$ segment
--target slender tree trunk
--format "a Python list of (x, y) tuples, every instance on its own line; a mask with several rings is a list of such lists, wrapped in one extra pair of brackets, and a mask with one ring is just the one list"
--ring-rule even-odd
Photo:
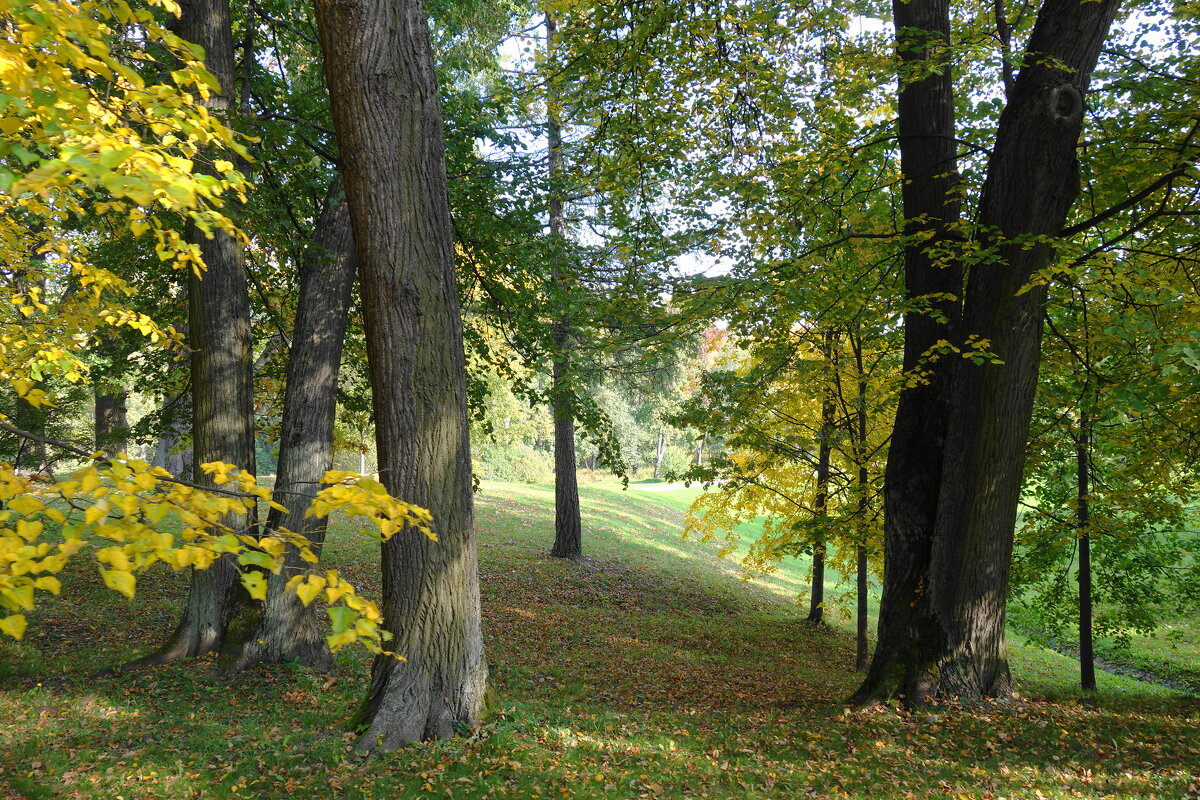
[(394, 637), (388, 645), (406, 661), (382, 654), (373, 661), (371, 688), (356, 718), (362, 750), (393, 749), (418, 740), (450, 737), (458, 725), (475, 726), (481, 711), (487, 671), (483, 652), (466, 401), (466, 378), (444, 160), (443, 128), (426, 14), (419, 0), (316, 0), (316, 10), (358, 259), (381, 480), (392, 495), (430, 510), (437, 542), (412, 529), (401, 530), (382, 546), (383, 606), (386, 627)]
[(113, 455), (126, 449), (128, 432), (127, 409), (128, 393), (124, 386), (113, 390), (105, 391), (97, 389), (94, 394), (95, 409), (94, 420), (94, 445), (96, 450), (103, 450)]
[[(551, 330), (555, 351), (552, 374), (551, 397), (555, 444), (555, 539), (550, 556), (577, 560), (582, 558), (581, 514), (578, 491), (570, 349), (571, 344), (570, 321), (566, 311), (561, 311)], [(570, 286), (561, 260), (565, 257), (565, 219), (561, 188), (562, 172), (562, 128), (553, 84), (548, 81), (548, 109), (547, 118), (549, 198), (549, 229), (555, 252), (551, 280), (564, 306), (569, 298)], [(554, 17), (548, 10), (545, 15), (547, 52), (553, 50), (556, 26)]]
[(1089, 499), (1090, 457), (1091, 449), (1090, 420), (1086, 410), (1080, 414), (1077, 448), (1077, 496), (1076, 519), (1079, 553), (1079, 649), (1081, 688), (1088, 693), (1097, 691), (1093, 634), (1092, 581), (1090, 537)]
[(704, 449), (707, 442), (707, 432), (703, 433), (698, 442), (696, 454), (696, 466), (703, 466)]
[[(826, 516), (831, 472), (832, 441), (835, 409), (833, 390), (829, 375), (825, 375), (825, 382), (822, 388), (821, 420), (818, 435), (818, 458), (816, 474), (816, 488), (814, 504), (814, 516), (819, 522)], [(814, 624), (824, 624), (826, 539), (823, 529), (819, 525), (817, 537), (813, 543), (813, 551), (810, 598), (810, 608), (807, 621)], [(836, 369), (833, 363), (833, 348), (836, 334), (832, 331), (822, 333), (821, 351), (824, 358), (824, 370)]]
[[(270, 510), (266, 525), (268, 533), (283, 528), (306, 537), (318, 553), (325, 537), (325, 521), (304, 515), (324, 473), (331, 468), (338, 378), (356, 264), (350, 220), (339, 181), (330, 188), (312, 240), (300, 266), (300, 301), (289, 356), (274, 498), (289, 510)], [(294, 548), (288, 548), (282, 572), (268, 576), (268, 592), (266, 601), (244, 603), (232, 624), (218, 666), (221, 671), (241, 670), (255, 663), (282, 663), (293, 659), (310, 668), (328, 669), (332, 658), (317, 624), (315, 606), (305, 606), (286, 586), (288, 580), (308, 567)]]
[[(194, 482), (211, 486), (211, 479), (200, 469), (203, 463), (223, 461), (253, 474), (255, 467), (251, 339), (248, 291), (241, 244), (221, 231), (209, 236), (191, 227), (187, 238), (200, 247), (206, 270), (189, 278), (189, 339), (193, 351), (191, 363)], [(206, 570), (194, 570), (185, 607), (176, 631), (157, 652), (126, 665), (123, 670), (219, 650), (241, 594), (239, 570), (231, 558), (220, 558)], [(204, 48), (206, 66), (221, 86), (204, 102), (215, 115), (228, 116), (232, 109), (231, 90), (234, 84), (234, 59), (228, 0), (182, 0), (181, 15), (173, 29), (179, 36)], [(256, 524), (253, 515), (228, 515), (221, 524), (232, 530), (248, 531)]]
[(867, 515), (869, 502), (870, 482), (868, 466), (868, 429), (867, 396), (868, 382), (863, 362), (861, 340), (856, 338), (853, 342), (857, 377), (857, 403), (853, 447), (857, 464), (857, 524), (859, 528), (859, 543), (856, 548), (856, 592), (857, 598), (856, 621), (856, 671), (865, 672), (869, 664), (868, 612), (869, 566), (867, 546), (866, 548), (868, 525)]
[(859, 544), (856, 548), (856, 653), (855, 669), (859, 672), (866, 672), (869, 666), (868, 607), (869, 570), (868, 551), (866, 547)]
[(660, 424), (658, 435), (656, 457), (652, 478), (657, 481), (661, 476), (661, 466), (665, 456), (666, 448), (666, 432)]
[[(21, 437), (17, 441), (13, 464), (19, 473), (30, 474), (47, 474), (50, 470), (50, 461), (46, 444)], [(14, 421), (17, 428), (46, 438), (48, 417), (45, 407), (36, 407), (19, 397), (15, 399)]]
[[(978, 245), (996, 257), (973, 264), (965, 292), (948, 286), (943, 290), (964, 298), (962, 312), (948, 315), (949, 341), (985, 340), (1003, 364), (978, 364), (948, 355), (931, 367), (931, 383), (902, 392), (886, 477), (885, 585), (877, 649), (868, 677), (853, 699), (858, 703), (902, 693), (913, 703), (939, 694), (974, 699), (1007, 695), (1012, 691), (1003, 637), (1013, 530), (1039, 359), (1044, 288), (1027, 288), (1031, 275), (1049, 263), (1053, 253), (1041, 238), (1058, 234), (1079, 188), (1075, 152), (1083, 114), (1082, 96), (1117, 7), (1117, 1), (1046, 0), (1038, 15), (1023, 66), (1001, 118), (980, 201)], [(938, 219), (954, 222), (944, 210), (951, 191), (929, 192), (954, 164), (952, 158), (937, 172), (917, 173), (908, 154), (918, 140), (929, 143), (944, 137), (951, 157), (955, 139), (948, 69), (901, 85), (900, 129), (906, 219), (925, 220), (931, 206), (914, 202), (915, 193), (929, 201), (940, 194)], [(903, 63), (924, 55), (920, 41), (946, 42), (949, 10), (943, 0), (913, 0), (893, 5)], [(913, 293), (913, 280), (935, 286), (951, 271), (948, 263), (935, 261), (928, 245), (908, 244), (905, 270), (911, 298), (935, 289)], [(927, 331), (941, 323), (920, 324), (907, 315), (905, 365), (910, 370), (933, 343)], [(912, 131), (942, 117), (943, 121), (917, 134)], [(922, 449), (928, 450), (926, 464), (914, 458)], [(946, 86), (935, 92), (928, 88), (944, 80)], [(907, 103), (929, 90), (922, 103)]]

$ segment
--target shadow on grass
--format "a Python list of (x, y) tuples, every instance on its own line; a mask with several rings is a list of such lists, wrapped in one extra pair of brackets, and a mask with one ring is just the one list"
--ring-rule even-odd
[[(844, 632), (812, 629), (795, 608), (713, 569), (710, 550), (677, 541), (679, 511), (641, 499), (615, 503), (610, 493), (585, 491), (586, 515), (612, 521), (593, 528), (591, 558), (580, 565), (545, 557), (552, 516), (538, 492), (485, 496), (479, 502), (485, 629), (497, 698), (486, 721), (474, 734), (365, 761), (349, 752), (350, 736), (340, 727), (365, 690), (369, 664), (362, 654), (340, 655), (333, 672), (321, 676), (293, 669), (254, 670), (220, 683), (205, 678), (202, 659), (98, 681), (85, 677), (96, 668), (151, 648), (170, 629), (185, 575), (147, 575), (135, 605), (114, 598), (90, 575), (73, 576), (71, 594), (38, 610), (28, 643), (0, 647), (6, 670), (0, 681), (0, 798), (258, 798), (323, 797), (578, 798), (971, 797), (1183, 797), (1200, 760), (1195, 704), (1142, 697), (1087, 706), (1024, 701), (1007, 707), (945, 707), (913, 715), (889, 708), (846, 714), (838, 702), (854, 687), (852, 642)], [(334, 534), (327, 552), (334, 565), (366, 580), (374, 571), (374, 549)], [(673, 536), (685, 558), (656, 546)]]

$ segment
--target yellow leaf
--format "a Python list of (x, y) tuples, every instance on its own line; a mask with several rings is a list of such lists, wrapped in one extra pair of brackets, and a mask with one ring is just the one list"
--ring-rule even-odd
[(105, 501), (99, 501), (86, 510), (84, 516), (85, 520), (85, 524), (90, 525), (94, 524), (98, 521), (106, 516), (109, 510), (109, 504)]
[(49, 591), (53, 594), (58, 595), (61, 590), (61, 583), (55, 576), (41, 576), (35, 580), (35, 588)]
[(100, 573), (107, 587), (122, 594), (128, 598), (132, 599), (135, 593), (136, 583), (136, 577), (130, 572), (115, 570), (101, 570)]
[(20, 495), (10, 500), (8, 506), (10, 509), (24, 516), (29, 516), (44, 509), (44, 503), (38, 499), (30, 495)]
[(22, 639), (27, 626), (26, 618), (21, 614), (12, 614), (0, 619), (0, 630), (17, 640)]
[(307, 580), (297, 585), (295, 590), (298, 597), (305, 606), (309, 605), (319, 594), (326, 585), (325, 579), (320, 576), (309, 576)]
[(250, 571), (245, 573), (241, 577), (241, 582), (247, 591), (251, 598), (258, 600), (265, 600), (267, 593), (267, 583), (262, 573), (257, 571)]
[(37, 538), (43, 531), (43, 523), (39, 521), (31, 521), (22, 519), (17, 521), (17, 534), (27, 542), (31, 542)]

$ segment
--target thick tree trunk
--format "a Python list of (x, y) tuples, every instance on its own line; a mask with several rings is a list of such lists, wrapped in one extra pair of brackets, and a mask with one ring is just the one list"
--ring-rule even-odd
[[(1075, 153), (1083, 112), (1082, 95), (1115, 12), (1117, 1), (1047, 0), (1040, 10), (1021, 71), (1001, 119), (978, 210), (979, 244), (996, 258), (972, 265), (961, 314), (948, 315), (949, 341), (985, 340), (1003, 364), (977, 364), (949, 354), (933, 365), (931, 383), (902, 392), (886, 477), (885, 583), (877, 649), (868, 677), (853, 699), (858, 703), (902, 693), (913, 703), (939, 694), (974, 699), (1007, 695), (1011, 690), (1003, 637), (1013, 530), (1039, 359), (1044, 289), (1025, 289), (1033, 273), (1050, 262), (1051, 248), (1032, 237), (1056, 236), (1079, 189)], [(918, 173), (906, 157), (914, 142), (911, 126), (921, 128), (937, 116), (945, 119), (919, 134), (921, 142), (944, 138), (953, 151), (954, 121), (943, 110), (952, 99), (948, 69), (901, 86), (900, 121), (906, 219), (922, 219), (939, 193), (938, 218), (953, 223), (946, 210), (949, 186), (937, 193), (938, 172)], [(934, 41), (945, 39), (949, 12), (943, 0), (914, 0), (893, 5), (903, 58), (920, 50), (907, 43), (929, 32)], [(941, 282), (950, 271), (924, 243), (906, 247), (906, 275), (910, 297), (933, 291), (963, 292)], [(906, 317), (905, 367), (910, 370), (939, 333), (937, 321), (918, 322), (912, 313)], [(914, 282), (929, 286), (914, 295)]]
[[(191, 227), (187, 238), (199, 246), (207, 269), (189, 277), (189, 338), (191, 349), (193, 459), (195, 483), (212, 484), (199, 465), (215, 461), (227, 462), (252, 473), (255, 469), (252, 381), (252, 354), (248, 291), (241, 244), (235, 239), (218, 231), (211, 237)], [(125, 669), (202, 654), (219, 649), (241, 593), (239, 570), (230, 558), (221, 558), (206, 570), (194, 570), (186, 604), (176, 631), (162, 648), (152, 655), (126, 665)], [(214, 114), (227, 117), (232, 107), (230, 91), (234, 83), (234, 60), (228, 0), (182, 0), (180, 17), (173, 30), (182, 37), (205, 48), (205, 65), (221, 85), (204, 103)], [(221, 521), (226, 528), (245, 531), (256, 523), (250, 515), (230, 515)]]
[(96, 390), (94, 396), (95, 407), (94, 420), (94, 446), (97, 451), (103, 450), (113, 455), (126, 449), (128, 432), (127, 409), (128, 391), (122, 387), (117, 389), (108, 391)]
[[(304, 515), (324, 473), (331, 468), (338, 378), (356, 264), (350, 220), (339, 181), (331, 188), (315, 227), (313, 240), (300, 265), (300, 300), (289, 356), (274, 499), (288, 508), (286, 513), (271, 509), (266, 523), (267, 533), (283, 528), (306, 537), (318, 552), (325, 538), (325, 521)], [(292, 660), (316, 669), (328, 669), (332, 658), (317, 624), (315, 606), (305, 606), (286, 586), (288, 580), (308, 567), (293, 547), (287, 549), (283, 571), (269, 576), (267, 600), (243, 604), (231, 627), (217, 667), (222, 671), (240, 670), (257, 663), (281, 663)]]
[(474, 726), (478, 721), (487, 677), (482, 642), (466, 401), (466, 378), (445, 171), (441, 116), (426, 14), (420, 0), (316, 0), (316, 11), (356, 246), (373, 394), (380, 478), (392, 495), (430, 509), (437, 542), (412, 529), (402, 530), (383, 545), (383, 609), (386, 627), (395, 636), (388, 646), (407, 660), (381, 655), (373, 663), (371, 688), (357, 717), (360, 750), (393, 749), (424, 739), (450, 737), (458, 725)]
[[(555, 351), (552, 373), (551, 402), (554, 422), (555, 484), (555, 540), (550, 553), (554, 557), (578, 560), (582, 558), (581, 518), (577, 478), (577, 463), (572, 395), (570, 348), (571, 344), (570, 321), (565, 311), (560, 313), (551, 330)], [(562, 164), (562, 130), (554, 91), (549, 89), (547, 118), (549, 198), (549, 231), (555, 250), (551, 279), (555, 291), (565, 305), (569, 297), (570, 289), (561, 261), (565, 254), (565, 218), (561, 192)], [(547, 52), (553, 49), (556, 30), (555, 19), (549, 11), (545, 14)]]
[(552, 405), (554, 421), (555, 457), (555, 539), (550, 556), (578, 560), (582, 558), (581, 514), (578, 489), (574, 423), (566, 374), (569, 370), (569, 356), (565, 354), (553, 365), (552, 392)]
[(952, 74), (948, 63), (916, 80), (911, 76), (949, 45), (948, 0), (893, 0), (895, 28), (901, 32), (897, 47), (901, 62), (898, 117), (906, 240), (904, 251), (906, 297), (911, 307), (904, 316), (905, 341), (902, 367), (906, 374), (927, 378), (904, 389), (900, 395), (885, 474), (884, 582), (876, 650), (866, 682), (853, 699), (862, 703), (877, 694), (887, 697), (900, 692), (915, 697), (928, 695), (940, 644), (924, 591), (944, 453), (945, 423), (948, 410), (944, 375), (930, 368), (927, 354), (937, 341), (949, 338), (949, 325), (958, 317), (962, 280), (962, 266), (952, 257), (935, 262), (933, 247), (953, 244), (960, 215)]

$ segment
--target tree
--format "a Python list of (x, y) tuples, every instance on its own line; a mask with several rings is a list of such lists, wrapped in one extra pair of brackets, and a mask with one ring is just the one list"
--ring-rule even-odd
[(695, 501), (684, 531), (708, 538), (723, 532), (732, 547), (740, 543), (735, 528), (741, 523), (762, 520), (762, 533), (741, 562), (749, 572), (773, 571), (783, 556), (814, 556), (808, 621), (819, 623), (825, 621), (824, 574), (815, 564), (818, 552), (829, 557), (829, 564), (847, 577), (856, 573), (860, 657), (865, 659), (868, 575), (879, 548), (879, 490), (886, 439), (885, 419), (893, 396), (889, 364), (894, 358), (890, 334), (846, 323), (839, 332), (828, 328), (807, 330), (791, 324), (791, 341), (779, 339), (749, 345), (750, 355), (735, 373), (717, 372), (687, 414), (693, 422), (725, 432), (731, 456), (714, 464), (706, 474), (722, 481)]
[[(563, 308), (552, 308), (551, 337), (554, 347), (550, 394), (554, 431), (555, 497), (555, 539), (550, 554), (554, 557), (578, 560), (582, 559), (582, 529), (578, 489), (573, 393), (570, 388), (571, 374), (572, 316), (568, 310), (572, 301), (571, 282), (563, 263), (568, 254), (563, 197), (563, 154), (561, 101), (554, 89), (556, 82), (548, 79), (547, 121), (549, 197), (548, 201), (549, 221), (553, 263), (551, 274), (552, 287)], [(556, 22), (552, 12), (545, 14), (545, 45), (549, 55), (555, 44)]]
[[(157, 259), (187, 268), (202, 267), (201, 248), (165, 221), (189, 220), (199, 233), (218, 231), (243, 237), (219, 207), (246, 185), (230, 161), (214, 159), (216, 175), (193, 172), (201, 147), (218, 144), (229, 153), (247, 154), (230, 129), (198, 103), (217, 89), (213, 77), (197, 60), (194, 48), (156, 22), (156, 13), (123, 3), (52, 3), (6, 5), (0, 23), (15, 35), (0, 36), (0, 63), (4, 72), (6, 121), (0, 137), (0, 241), (0, 267), (7, 277), (19, 276), (3, 308), (17, 320), (0, 365), (21, 406), (38, 410), (51, 403), (49, 378), (70, 385), (82, 382), (88, 371), (85, 351), (112, 329), (138, 331), (150, 346), (175, 347), (179, 335), (123, 300), (136, 292), (132, 284), (94, 262), (88, 223), (107, 222), (111, 233), (153, 238)], [(69, 474), (37, 482), (0, 462), (0, 606), (8, 612), (0, 621), (0, 632), (21, 639), (40, 592), (59, 592), (59, 574), (76, 555), (90, 551), (108, 588), (133, 598), (139, 573), (162, 561), (175, 569), (208, 567), (226, 556), (234, 556), (236, 581), (253, 598), (264, 599), (267, 587), (262, 570), (277, 572), (289, 544), (314, 561), (309, 544), (283, 529), (262, 537), (224, 523), (245, 518), (271, 497), (249, 473), (223, 461), (200, 464), (204, 487), (135, 458), (89, 451), (0, 420), (0, 431), (84, 464)], [(320, 518), (339, 508), (369, 516), (384, 539), (402, 527), (427, 531), (427, 513), (389, 497), (379, 483), (330, 472), (311, 509)], [(361, 640), (378, 653), (382, 648), (379, 611), (334, 574), (293, 576), (287, 583), (307, 605), (320, 593), (333, 605), (332, 649)], [(126, 62), (155, 65), (154, 54), (177, 58), (168, 83), (150, 83)], [(170, 513), (180, 522), (178, 535), (162, 530), (159, 523)]]
[[(194, 481), (203, 484), (211, 480), (200, 465), (212, 462), (232, 464), (252, 476), (255, 472), (254, 422), (249, 297), (241, 241), (222, 231), (211, 234), (192, 228), (187, 240), (200, 250), (205, 269), (190, 272), (188, 285), (189, 313), (188, 338), (192, 349), (191, 366), (192, 449), (195, 467)], [(133, 667), (203, 654), (220, 648), (241, 597), (240, 570), (233, 559), (221, 558), (204, 570), (193, 571), (184, 611), (174, 633), (158, 651), (126, 666)], [(203, 48), (205, 66), (218, 83), (205, 105), (219, 118), (229, 118), (234, 108), (234, 53), (228, 0), (183, 0), (175, 31), (180, 37)], [(226, 528), (251, 533), (256, 523), (256, 510), (244, 515), (232, 515), (220, 523)]]
[[(270, 509), (265, 528), (267, 533), (283, 529), (304, 537), (318, 554), (326, 533), (322, 519), (308, 514), (322, 477), (331, 469), (338, 377), (356, 264), (349, 217), (339, 182), (331, 185), (310, 246), (301, 265), (298, 311), (291, 342), (281, 427), (278, 465), (273, 496), (286, 504), (286, 512), (277, 506)], [(292, 577), (307, 568), (299, 548), (288, 547), (282, 570), (268, 577), (267, 596), (261, 603), (245, 604), (221, 653), (221, 669), (240, 669), (254, 663), (280, 663), (294, 659), (307, 666), (324, 669), (331, 665), (328, 646), (316, 625), (315, 609), (286, 588)]]
[(422, 739), (450, 737), (458, 725), (476, 725), (482, 706), (486, 674), (481, 633), (476, 546), (473, 528), (465, 371), (446, 182), (441, 114), (425, 9), (419, 0), (335, 2), (318, 0), (316, 9), (357, 252), (381, 478), (392, 494), (412, 499), (431, 511), (437, 542), (415, 529), (406, 529), (382, 545), (385, 622), (404, 661), (382, 655), (373, 663), (371, 688), (358, 715), (362, 750), (393, 749)]
[[(1076, 148), (1084, 116), (1083, 98), (1118, 3), (1047, 0), (1040, 7), (999, 121), (973, 228), (963, 226), (957, 171), (954, 77), (946, 55), (950, 42), (950, 7), (944, 0), (915, 0), (893, 6), (901, 66), (898, 121), (906, 225), (905, 282), (907, 299), (935, 298), (933, 313), (906, 312), (904, 370), (928, 374), (901, 392), (886, 474), (885, 577), (877, 646), (867, 679), (853, 697), (858, 703), (900, 694), (913, 703), (941, 694), (973, 699), (1008, 695), (1011, 683), (1003, 642), (1013, 531), (1037, 373), (1045, 287), (1030, 281), (1053, 261), (1053, 244), (1079, 191)], [(949, 343), (967, 353), (931, 361)], [(988, 350), (995, 358), (972, 352), (972, 342)]]
[[(1196, 591), (1186, 567), (1187, 518), (1195, 499), (1195, 438), (1194, 369), (1179, 362), (1179, 356), (1194, 345), (1196, 300), (1192, 288), (1169, 279), (1181, 265), (1175, 258), (1149, 264), (1144, 256), (1130, 254), (1122, 258), (1106, 258), (1057, 279), (1065, 288), (1047, 310), (1048, 337), (1026, 473), (1025, 502), (1014, 563), (1014, 620), (1030, 633), (1069, 643), (1077, 626), (1082, 690), (1096, 691), (1093, 635), (1121, 640), (1133, 632), (1150, 633), (1161, 618), (1160, 611)], [(1170, 230), (1154, 237), (1164, 244), (1172, 239)]]

